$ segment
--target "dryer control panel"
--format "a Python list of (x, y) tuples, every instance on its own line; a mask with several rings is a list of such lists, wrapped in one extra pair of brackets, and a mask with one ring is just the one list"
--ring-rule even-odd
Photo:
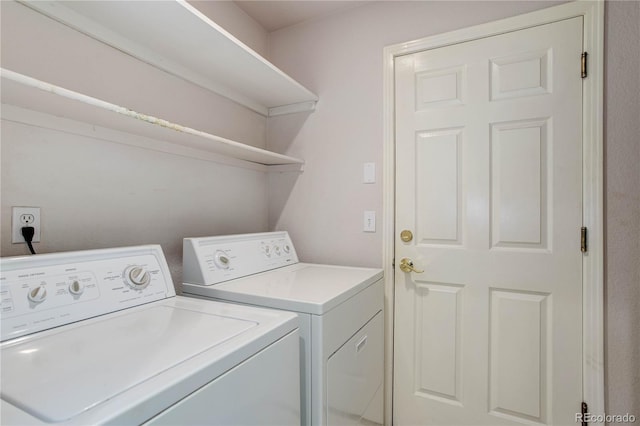
[(175, 291), (162, 250), (159, 245), (36, 255), (34, 256), (1, 258), (0, 263), (1, 335), (2, 341), (116, 311), (175, 296)]
[(262, 233), (196, 238), (184, 238), (183, 243), (183, 282), (201, 285), (211, 285), (238, 278), (298, 263), (298, 258), (292, 242), (287, 232), (270, 232)]

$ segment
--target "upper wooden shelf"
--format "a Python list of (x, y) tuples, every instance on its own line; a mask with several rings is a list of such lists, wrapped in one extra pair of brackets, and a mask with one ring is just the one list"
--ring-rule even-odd
[(149, 64), (228, 98), (265, 116), (271, 116), (297, 112), (314, 110), (318, 97), (233, 36), (184, 0), (166, 1), (48, 1), (18, 0), (23, 4), (93, 38), (129, 54)]
[[(298, 168), (304, 164), (303, 160), (244, 144), (142, 113), (48, 83), (8, 70), (0, 68), (1, 82), (1, 96), (3, 107), (2, 114), (5, 119), (5, 105), (21, 108), (117, 131), (120, 134), (141, 136), (150, 140), (167, 142), (176, 146), (216, 154), (235, 159), (268, 166), (276, 166), (293, 165)], [(123, 137), (116, 141), (129, 144), (129, 138)]]

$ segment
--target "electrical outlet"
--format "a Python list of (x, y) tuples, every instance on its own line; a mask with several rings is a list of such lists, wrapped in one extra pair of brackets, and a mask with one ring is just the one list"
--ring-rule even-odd
[(34, 227), (34, 233), (33, 242), (40, 242), (40, 207), (12, 207), (12, 243), (26, 243), (21, 232), (22, 227), (29, 226)]

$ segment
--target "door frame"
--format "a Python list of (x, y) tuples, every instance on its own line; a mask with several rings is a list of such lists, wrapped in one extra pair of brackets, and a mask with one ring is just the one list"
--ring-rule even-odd
[[(578, 0), (572, 2), (492, 22), (385, 47), (383, 53), (384, 64), (383, 99), (383, 265), (385, 280), (385, 364), (384, 420), (386, 425), (391, 425), (393, 418), (393, 384), (394, 299), (395, 199), (395, 111), (394, 61), (396, 57), (541, 25), (580, 16), (584, 19), (583, 33), (585, 50), (588, 54), (588, 76), (583, 81), (583, 226), (588, 227), (589, 250), (583, 257), (583, 400), (588, 403), (590, 413), (605, 413), (604, 354), (604, 271), (603, 184), (604, 180), (603, 157), (603, 144), (604, 0), (591, 1)], [(576, 229), (576, 240), (580, 235)]]

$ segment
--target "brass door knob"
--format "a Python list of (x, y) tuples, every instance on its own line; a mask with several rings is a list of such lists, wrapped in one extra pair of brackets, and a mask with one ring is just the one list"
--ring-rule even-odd
[(399, 267), (404, 272), (409, 272), (422, 273), (425, 271), (423, 270), (419, 270), (415, 269), (413, 261), (407, 258), (402, 258), (404, 259), (401, 259)]
[(411, 231), (409, 230), (404, 230), (400, 233), (400, 237), (403, 242), (408, 242), (412, 241), (413, 237), (413, 235)]

